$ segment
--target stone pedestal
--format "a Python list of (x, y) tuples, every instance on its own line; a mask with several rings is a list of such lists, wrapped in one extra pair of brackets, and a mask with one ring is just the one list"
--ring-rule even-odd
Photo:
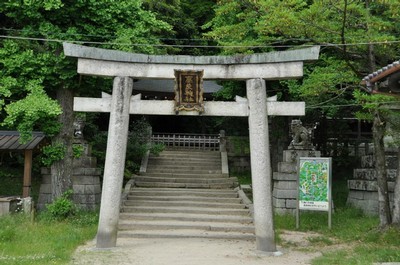
[[(91, 156), (91, 147), (86, 143), (82, 142), (83, 150), (82, 154), (80, 158), (75, 158), (73, 162), (73, 174), (72, 178), (73, 192), (73, 200), (80, 209), (89, 210), (93, 210), (98, 207), (101, 199), (101, 190), (100, 181), (101, 169), (96, 168), (97, 164), (96, 158)], [(41, 182), (39, 197), (37, 205), (38, 210), (46, 209), (46, 204), (52, 203), (52, 197), (51, 168), (41, 168), (42, 180), (42, 184)]]
[(283, 155), (283, 161), (278, 163), (278, 172), (273, 172), (273, 201), (274, 211), (279, 214), (293, 213), (294, 215), (297, 205), (297, 180), (298, 176), (297, 169), (297, 161), (298, 157), (320, 157), (320, 151), (308, 150), (284, 150)]
[[(372, 215), (378, 215), (379, 211), (378, 200), (378, 193), (377, 178), (375, 168), (375, 160), (373, 154), (361, 156), (361, 168), (354, 169), (352, 179), (348, 179), (348, 184), (349, 192), (347, 200), (347, 204), (351, 205), (362, 210), (365, 214)], [(388, 180), (389, 200), (393, 204), (393, 194), (398, 165), (397, 156), (393, 154), (387, 154), (386, 157), (387, 174)]]
[(0, 216), (1, 216), (16, 212), (18, 208), (18, 203), (20, 200), (20, 198), (14, 196), (11, 196), (7, 197), (0, 197)]

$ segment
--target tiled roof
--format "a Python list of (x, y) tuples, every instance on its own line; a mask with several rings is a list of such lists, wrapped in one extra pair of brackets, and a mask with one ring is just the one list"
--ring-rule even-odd
[(32, 135), (32, 139), (26, 143), (25, 144), (21, 144), (19, 140), (20, 140), (20, 136), (19, 132), (15, 131), (0, 131), (0, 150), (27, 150), (34, 149), (45, 137), (45, 135), (41, 132), (33, 132)]
[(361, 84), (366, 85), (368, 86), (366, 87), (372, 87), (372, 84), (391, 74), (395, 72), (400, 71), (400, 60), (392, 63), (368, 75), (363, 78)]

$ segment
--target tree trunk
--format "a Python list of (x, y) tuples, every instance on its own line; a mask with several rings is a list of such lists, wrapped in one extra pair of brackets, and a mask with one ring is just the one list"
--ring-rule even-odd
[(53, 200), (61, 196), (63, 193), (72, 188), (73, 155), (72, 146), (74, 129), (73, 124), (74, 119), (73, 106), (73, 90), (61, 88), (57, 90), (57, 99), (62, 108), (63, 112), (59, 117), (59, 121), (61, 125), (60, 133), (52, 140), (53, 144), (55, 143), (59, 143), (63, 144), (66, 148), (65, 156), (62, 160), (54, 162), (51, 166), (52, 195), (52, 200)]
[(400, 225), (400, 147), (398, 147), (398, 158), (397, 156), (398, 162), (397, 173), (394, 191), (393, 211), (393, 218), (392, 223), (398, 225)]
[[(369, 72), (371, 73), (375, 71), (376, 67), (375, 57), (374, 52), (374, 45), (370, 43), (369, 43), (367, 47), (368, 47), (368, 62)], [(368, 37), (368, 39), (372, 39), (370, 37), (370, 31), (369, 18), (367, 22), (367, 24), (366, 22)], [(369, 10), (369, 5), (369, 1), (365, 1), (366, 9), (366, 10)], [(370, 15), (369, 11), (368, 12), (368, 18)]]
[(383, 140), (385, 131), (385, 123), (382, 118), (379, 114), (379, 110), (376, 110), (374, 117), (373, 126), (374, 155), (375, 157), (375, 167), (377, 178), (378, 191), (379, 209), (380, 227), (385, 227), (391, 223), (391, 216), (389, 200), (388, 191), (387, 176), (385, 158), (385, 151), (384, 144)]

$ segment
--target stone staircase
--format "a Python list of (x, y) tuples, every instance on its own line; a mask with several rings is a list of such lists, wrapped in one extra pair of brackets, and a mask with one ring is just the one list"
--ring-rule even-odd
[(119, 221), (119, 237), (134, 237), (141, 238), (145, 237), (164, 238), (178, 237), (183, 238), (213, 238), (236, 239), (254, 239), (254, 228), (249, 210), (242, 202), (234, 188), (237, 187), (237, 180), (221, 173), (221, 153), (214, 151), (177, 151), (170, 150), (162, 152), (159, 156), (149, 156), (146, 173), (134, 177), (134, 186), (130, 191), (122, 208)]

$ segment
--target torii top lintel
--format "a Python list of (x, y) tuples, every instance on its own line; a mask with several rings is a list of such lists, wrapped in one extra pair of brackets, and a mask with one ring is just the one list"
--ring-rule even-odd
[(197, 56), (175, 55), (149, 55), (132, 53), (114, 50), (110, 50), (90, 47), (68, 43), (63, 43), (65, 56), (78, 57), (78, 73), (86, 75), (111, 76), (128, 76), (141, 79), (151, 78), (158, 79), (174, 79), (174, 69), (184, 69), (199, 70), (204, 69), (204, 79), (236, 79), (243, 80), (255, 78), (261, 78), (271, 80), (298, 78), (303, 76), (303, 61), (313, 61), (318, 59), (320, 47), (318, 46), (293, 50), (247, 55), (219, 56)]

